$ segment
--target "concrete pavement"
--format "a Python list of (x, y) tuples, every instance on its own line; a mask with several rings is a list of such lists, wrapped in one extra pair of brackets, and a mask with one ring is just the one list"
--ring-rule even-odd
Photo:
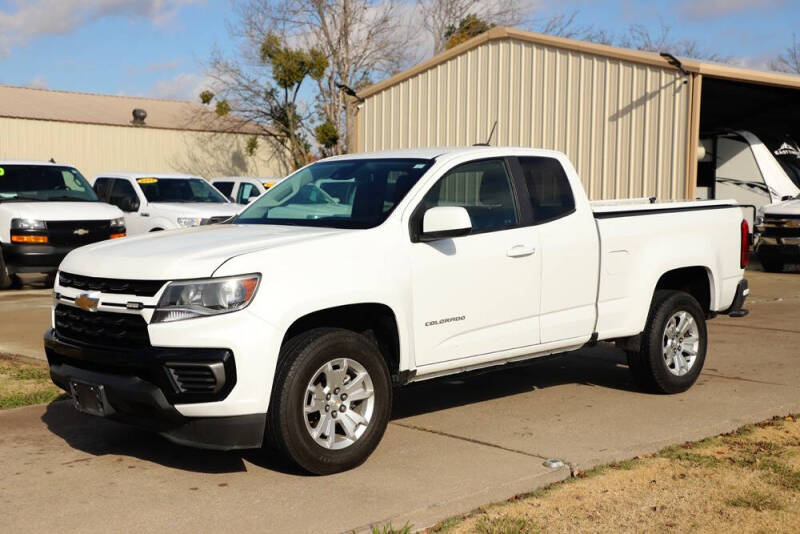
[(750, 316), (742, 319), (719, 318), (709, 323), (710, 341), (706, 367), (696, 387), (678, 396), (643, 395), (634, 388), (621, 353), (606, 345), (497, 372), (412, 385), (397, 392), (392, 423), (376, 453), (360, 469), (329, 477), (304, 477), (265, 452), (223, 453), (196, 450), (173, 445), (155, 435), (74, 412), (66, 401), (0, 413), (0, 515), (5, 532), (57, 530), (62, 532), (125, 530), (189, 532), (214, 529), (280, 532), (343, 532), (392, 521), (396, 527), (408, 521), (419, 528), (487, 502), (497, 501), (569, 476), (569, 469), (551, 470), (541, 466), (544, 458), (561, 458), (576, 470), (657, 450), (666, 445), (704, 437), (778, 414), (800, 411), (800, 274), (770, 275), (750, 272), (753, 294)]

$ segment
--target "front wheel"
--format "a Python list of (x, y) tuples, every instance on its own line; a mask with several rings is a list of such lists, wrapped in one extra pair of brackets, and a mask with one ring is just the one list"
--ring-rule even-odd
[(678, 393), (688, 390), (696, 381), (704, 365), (707, 345), (707, 331), (704, 312), (695, 298), (683, 291), (659, 290), (655, 292), (645, 328), (641, 336), (639, 351), (629, 351), (627, 355), (630, 369), (639, 383), (647, 390), (662, 393)]
[(378, 445), (388, 424), (392, 400), (389, 370), (378, 348), (369, 338), (348, 330), (327, 328), (308, 331), (288, 341), (283, 347), (268, 416), (268, 437), (272, 443), (300, 467), (314, 474), (330, 474), (350, 469), (363, 463)]

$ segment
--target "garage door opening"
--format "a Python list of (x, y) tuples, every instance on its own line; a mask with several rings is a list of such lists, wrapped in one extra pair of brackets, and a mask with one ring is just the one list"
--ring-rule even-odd
[(736, 199), (739, 203), (754, 205), (758, 208), (781, 201), (800, 192), (800, 130), (800, 90), (703, 76), (700, 102), (699, 137), (696, 198)]

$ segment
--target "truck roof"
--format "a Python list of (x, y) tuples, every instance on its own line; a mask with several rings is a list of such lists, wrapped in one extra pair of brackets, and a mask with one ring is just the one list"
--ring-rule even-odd
[(171, 173), (161, 173), (155, 172), (151, 173), (145, 172), (108, 172), (95, 175), (94, 179), (101, 178), (121, 178), (132, 179), (147, 178), (170, 179), (189, 179), (202, 178), (202, 177), (195, 175)]
[(0, 160), (0, 166), (7, 165), (26, 165), (47, 166), (51, 166), (70, 167), (75, 168), (75, 166), (68, 163), (60, 162), (41, 161), (31, 160)]
[(494, 155), (501, 151), (516, 154), (522, 154), (534, 156), (543, 156), (547, 157), (562, 156), (560, 152), (552, 150), (510, 146), (495, 146), (477, 145), (464, 147), (446, 147), (414, 148), (349, 154), (327, 158), (323, 161), (372, 158), (378, 159), (385, 158), (433, 159), (444, 155), (451, 156), (466, 154), (479, 154), (488, 152)]

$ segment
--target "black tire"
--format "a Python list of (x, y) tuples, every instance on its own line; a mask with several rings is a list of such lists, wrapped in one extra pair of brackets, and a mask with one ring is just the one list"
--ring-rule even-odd
[(774, 273), (778, 273), (783, 272), (784, 268), (784, 263), (782, 260), (767, 256), (763, 256), (759, 255), (759, 259), (763, 268), (767, 272)]
[(5, 262), (1, 251), (0, 254), (0, 290), (11, 288), (15, 284), (14, 276), (9, 273)]
[[(654, 295), (645, 328), (641, 335), (640, 351), (627, 351), (629, 368), (643, 389), (653, 392), (671, 394), (687, 391), (696, 381), (704, 365), (707, 346), (707, 331), (704, 312), (695, 298), (687, 293), (681, 291), (665, 290), (657, 290)], [(664, 358), (662, 345), (667, 321), (678, 311), (686, 311), (691, 315), (697, 325), (699, 337), (698, 350), (694, 363), (685, 375), (677, 376), (670, 371)]]
[[(348, 330), (331, 328), (319, 328), (302, 333), (286, 342), (282, 348), (272, 393), (267, 422), (267, 442), (304, 470), (317, 475), (326, 475), (351, 469), (363, 463), (375, 449), (383, 436), (391, 414), (392, 394), (389, 369), (377, 346), (369, 338)], [(344, 356), (364, 366), (372, 381), (374, 390), (374, 407), (370, 421), (364, 433), (351, 445), (339, 450), (328, 449), (319, 444), (309, 435), (303, 411), (306, 388), (315, 373), (326, 363)]]

